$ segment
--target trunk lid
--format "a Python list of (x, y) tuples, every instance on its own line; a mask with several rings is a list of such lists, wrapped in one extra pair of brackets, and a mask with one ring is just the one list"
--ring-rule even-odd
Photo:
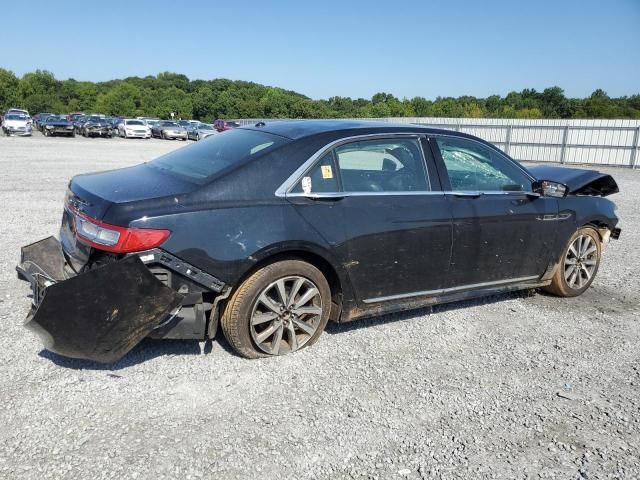
[(60, 240), (62, 248), (69, 263), (77, 273), (81, 272), (89, 262), (93, 249), (77, 239), (76, 232), (76, 222), (74, 210), (82, 213), (97, 220), (102, 220), (113, 205), (128, 203), (184, 194), (197, 189), (197, 185), (144, 164), (132, 167), (97, 173), (80, 175), (76, 176), (70, 181), (64, 208), (60, 231)]

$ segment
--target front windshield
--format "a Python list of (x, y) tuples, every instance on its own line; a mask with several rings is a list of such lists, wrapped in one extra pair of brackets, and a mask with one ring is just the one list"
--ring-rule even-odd
[(239, 165), (261, 153), (265, 153), (274, 149), (286, 142), (285, 138), (266, 133), (249, 130), (237, 129), (221, 135), (210, 136), (205, 140), (196, 143), (190, 146), (173, 151), (151, 162), (152, 166), (195, 179), (204, 179), (235, 165)]
[(28, 118), (24, 115), (14, 114), (8, 114), (5, 116), (5, 120), (15, 120), (26, 121), (27, 119)]
[(49, 116), (47, 119), (47, 121), (59, 122), (62, 121), (66, 122), (66, 117), (62, 116)]
[(164, 121), (160, 123), (160, 126), (167, 127), (177, 127), (179, 126), (177, 123), (169, 121)]
[(144, 125), (144, 123), (142, 121), (138, 120), (127, 120), (126, 123), (128, 125)]
[(100, 117), (96, 116), (92, 116), (90, 117), (89, 117), (88, 121), (93, 122), (100, 122), (104, 120)]
[(212, 126), (207, 124), (201, 124), (197, 127), (201, 130), (213, 130)]

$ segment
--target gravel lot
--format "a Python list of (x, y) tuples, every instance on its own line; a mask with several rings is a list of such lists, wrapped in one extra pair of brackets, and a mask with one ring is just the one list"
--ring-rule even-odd
[(210, 343), (146, 340), (112, 367), (66, 359), (43, 350), (38, 339), (20, 325), (28, 309), (28, 285), (17, 280), (14, 269), (20, 246), (57, 232), (66, 183), (73, 174), (132, 165), (184, 145), (184, 141), (45, 138), (36, 133), (32, 138), (0, 138), (0, 322), (0, 479), (87, 478), (337, 479), (342, 478), (638, 478), (640, 474), (640, 334), (639, 314), (640, 172), (612, 170), (623, 192), (614, 196), (623, 223), (623, 236), (607, 248), (595, 285), (579, 299), (559, 299), (544, 295), (511, 294), (341, 325), (332, 324), (317, 345), (287, 357), (249, 362), (234, 355), (221, 337)]

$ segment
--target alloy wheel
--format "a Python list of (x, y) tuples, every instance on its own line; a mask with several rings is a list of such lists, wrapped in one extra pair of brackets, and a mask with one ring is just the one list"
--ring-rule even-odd
[(322, 314), (322, 299), (318, 287), (307, 278), (299, 276), (287, 276), (270, 284), (260, 292), (253, 308), (250, 320), (250, 330), (251, 336), (257, 347), (264, 352), (271, 355), (280, 355), (298, 350), (302, 347), (314, 336), (321, 322)]
[(564, 263), (564, 277), (567, 284), (570, 288), (578, 290), (587, 284), (592, 278), (598, 262), (598, 252), (597, 247), (593, 238), (587, 235), (579, 235), (572, 243), (569, 247), (565, 256)]

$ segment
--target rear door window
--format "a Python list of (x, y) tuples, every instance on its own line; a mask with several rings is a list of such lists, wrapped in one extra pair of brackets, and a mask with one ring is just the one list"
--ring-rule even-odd
[(329, 193), (341, 191), (340, 190), (332, 151), (322, 157), (301, 179), (292, 190), (292, 193), (302, 193), (306, 194), (317, 193)]

